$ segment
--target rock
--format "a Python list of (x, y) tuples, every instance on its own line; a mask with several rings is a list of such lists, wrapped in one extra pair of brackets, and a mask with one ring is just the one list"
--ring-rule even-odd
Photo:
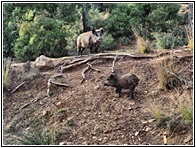
[(151, 123), (156, 121), (156, 119), (152, 119), (148, 120), (148, 123)]
[(65, 142), (60, 142), (59, 145), (67, 145), (67, 143)]
[(147, 132), (152, 130), (152, 128), (148, 127), (144, 130)]
[(59, 106), (57, 105), (61, 105), (61, 102), (58, 102), (56, 105)]
[(87, 142), (85, 141), (81, 144), (83, 145), (87, 145)]
[(135, 135), (136, 136), (140, 133), (138, 132), (136, 132)]
[(48, 110), (44, 110), (42, 114), (44, 115), (42, 116), (48, 116), (50, 112)]
[(50, 59), (52, 58), (49, 58), (43, 55), (39, 56), (41, 57), (37, 57), (34, 63), (34, 66), (38, 68), (39, 69), (45, 70), (50, 68), (54, 66), (54, 64), (52, 60)]
[(144, 91), (145, 96), (148, 92), (149, 91)]
[(142, 121), (142, 124), (148, 124), (148, 121)]
[(96, 90), (97, 90), (101, 87), (98, 85), (93, 88)]

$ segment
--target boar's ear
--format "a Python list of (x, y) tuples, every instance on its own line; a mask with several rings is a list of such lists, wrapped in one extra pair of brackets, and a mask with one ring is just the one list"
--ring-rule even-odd
[(101, 33), (103, 34), (103, 28), (100, 28)]
[(93, 28), (92, 33), (95, 34), (95, 29), (94, 30)]

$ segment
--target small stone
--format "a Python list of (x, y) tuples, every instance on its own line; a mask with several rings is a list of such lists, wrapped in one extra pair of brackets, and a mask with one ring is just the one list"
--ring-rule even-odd
[(57, 105), (61, 105), (61, 102), (58, 102), (56, 105), (59, 106)]
[(83, 145), (87, 145), (87, 142), (85, 141), (81, 144)]
[(98, 85), (93, 88), (96, 90), (97, 90), (101, 87)]
[(147, 124), (149, 122), (147, 121), (143, 121), (142, 124)]
[(152, 128), (148, 127), (144, 130), (147, 132), (152, 130)]
[(138, 132), (136, 132), (135, 135), (136, 136), (140, 133)]
[(151, 123), (156, 121), (156, 119), (152, 119), (148, 120), (148, 123)]
[(60, 142), (59, 145), (67, 145), (67, 143), (65, 142)]
[(47, 116), (49, 113), (49, 111), (48, 110), (44, 110), (43, 112), (43, 116)]

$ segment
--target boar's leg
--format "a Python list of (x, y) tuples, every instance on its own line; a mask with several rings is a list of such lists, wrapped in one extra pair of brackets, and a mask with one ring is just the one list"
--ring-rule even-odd
[(134, 97), (134, 90), (135, 88), (131, 89), (130, 90), (130, 99), (133, 99)]
[(80, 53), (81, 57), (82, 56), (83, 48), (82, 47), (78, 47), (77, 54), (78, 57)]
[(95, 53), (98, 53), (98, 47), (95, 47), (95, 51), (94, 49)]
[(118, 98), (121, 97), (121, 92), (122, 88), (121, 87), (117, 87), (116, 90), (116, 91), (118, 94)]
[(93, 45), (90, 45), (90, 54), (94, 53), (93, 52)]

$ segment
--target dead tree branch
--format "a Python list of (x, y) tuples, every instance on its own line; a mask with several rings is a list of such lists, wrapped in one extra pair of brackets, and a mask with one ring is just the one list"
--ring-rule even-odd
[(82, 77), (83, 77), (80, 83), (81, 85), (86, 79), (86, 75), (85, 74), (90, 68), (90, 66), (89, 66), (85, 68), (82, 73)]
[(112, 73), (115, 71), (114, 68), (115, 65), (114, 65), (117, 58), (117, 56), (116, 54), (114, 61), (113, 59), (112, 69)]
[(31, 104), (36, 102), (42, 98), (38, 98), (34, 100), (25, 104), (18, 109), (21, 110)]
[(70, 65), (63, 67), (62, 66), (61, 72), (63, 73), (67, 70), (72, 69), (70, 68), (75, 68), (79, 66), (93, 61), (103, 59), (108, 59), (112, 60), (114, 58), (112, 57), (100, 57), (95, 56), (88, 58), (84, 60)]
[(56, 75), (55, 75), (52, 77), (48, 79), (47, 88), (48, 86), (47, 92), (48, 98), (50, 95), (51, 89), (53, 85), (65, 87), (69, 87), (68, 84), (56, 82), (53, 80), (58, 77), (63, 77), (63, 75), (62, 74), (58, 74)]
[(85, 75), (87, 71), (91, 69), (95, 71), (100, 72), (100, 70), (96, 69), (89, 63), (87, 63), (88, 67), (87, 67), (83, 70), (82, 75), (83, 78), (80, 83), (81, 85), (86, 79), (86, 75)]
[(100, 70), (96, 69), (89, 63), (87, 63), (88, 67), (89, 65), (91, 69), (95, 71), (100, 72)]
[(25, 81), (23, 82), (14, 89), (11, 93), (13, 93), (26, 83), (28, 81)]
[(193, 85), (193, 82), (187, 80), (178, 76), (172, 72), (167, 69), (166, 67), (162, 66), (161, 67), (163, 70), (177, 78), (181, 83), (182, 84), (184, 84), (188, 86), (188, 89), (192, 83)]

